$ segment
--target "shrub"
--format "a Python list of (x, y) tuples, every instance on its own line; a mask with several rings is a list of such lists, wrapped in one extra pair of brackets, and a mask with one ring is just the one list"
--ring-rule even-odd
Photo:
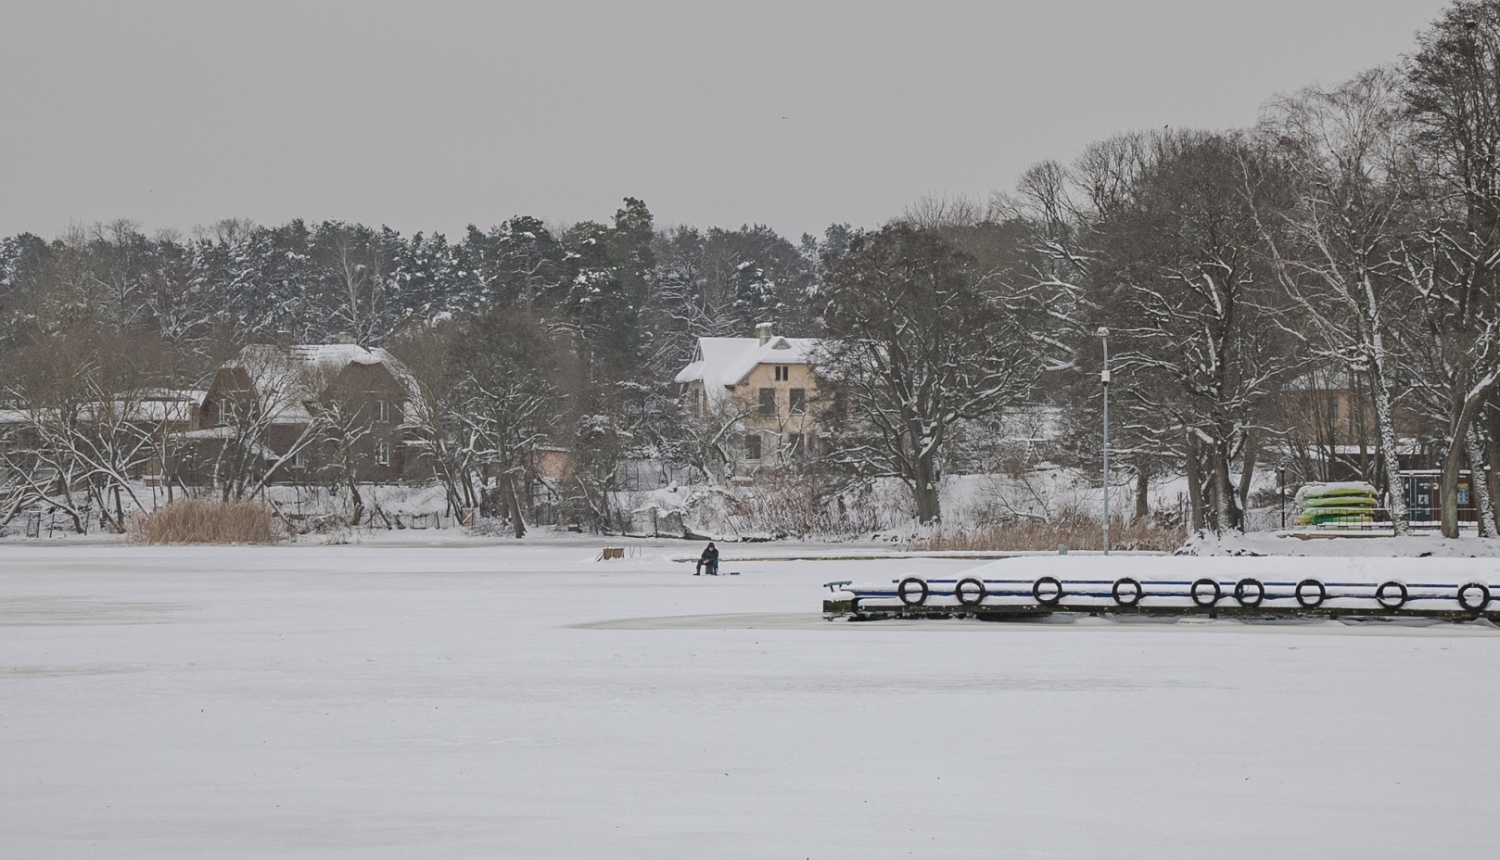
[[(1050, 522), (1022, 522), (965, 529), (944, 530), (911, 542), (911, 549), (931, 551), (940, 550), (992, 551), (1055, 551), (1060, 544), (1079, 550), (1099, 550), (1102, 546), (1102, 528), (1099, 522), (1078, 518)], [(1111, 531), (1111, 548), (1118, 550), (1141, 550), (1174, 551), (1186, 541), (1186, 531), (1179, 526), (1164, 526), (1148, 521), (1138, 522), (1127, 525), (1116, 525)]]
[(271, 509), (260, 502), (244, 501), (222, 502), (190, 499), (172, 503), (134, 520), (130, 534), (131, 542), (151, 544), (203, 543), (208, 544), (261, 544), (275, 542), (278, 538)]
[(868, 506), (852, 499), (853, 504), (845, 503), (828, 476), (810, 468), (785, 467), (760, 470), (754, 484), (735, 493), (731, 513), (740, 520), (736, 526), (743, 531), (763, 532), (777, 538), (850, 537), (878, 528), (878, 517)]

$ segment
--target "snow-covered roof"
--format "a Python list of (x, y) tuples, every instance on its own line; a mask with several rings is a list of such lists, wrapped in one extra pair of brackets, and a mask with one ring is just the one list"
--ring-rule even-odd
[[(226, 440), (234, 438), (236, 434), (236, 429), (228, 424), (214, 427), (187, 431), (171, 434), (169, 438), (179, 441), (205, 441)], [(269, 461), (276, 461), (281, 457), (274, 450), (257, 440), (252, 439), (246, 440), (246, 448), (261, 459)]]
[(755, 367), (762, 364), (808, 364), (820, 342), (816, 339), (773, 336), (763, 344), (757, 337), (731, 338), (699, 337), (694, 360), (675, 377), (677, 384), (701, 380), (710, 391), (741, 384)]
[[(142, 397), (117, 400), (107, 406), (105, 401), (93, 401), (79, 404), (77, 415), (82, 421), (115, 420), (140, 423), (185, 422), (190, 420), (193, 408), (199, 403), (206, 392), (191, 390), (159, 389), (146, 392)], [(43, 420), (51, 413), (45, 408), (37, 410), (13, 409), (0, 410), (0, 425), (31, 423), (36, 420)]]
[(255, 376), (264, 371), (297, 372), (306, 376), (312, 376), (319, 373), (336, 374), (351, 364), (373, 365), (378, 364), (396, 365), (400, 363), (383, 348), (367, 348), (354, 344), (297, 345), (286, 347), (268, 344), (252, 344), (244, 347), (238, 356), (224, 363), (223, 367), (238, 367), (246, 370)]
[(295, 345), (290, 347), (291, 355), (309, 364), (338, 371), (350, 364), (370, 365), (394, 362), (393, 357), (383, 348), (367, 348), (354, 344), (323, 344), (321, 345)]
[(244, 371), (257, 391), (264, 395), (272, 388), (282, 388), (281, 396), (272, 398), (273, 424), (302, 424), (312, 418), (305, 404), (319, 397), (328, 384), (350, 364), (384, 365), (402, 387), (413, 393), (414, 381), (409, 371), (384, 348), (368, 348), (353, 344), (296, 345), (288, 347), (266, 344), (252, 344), (243, 348), (239, 355), (221, 365), (221, 369), (236, 369)]

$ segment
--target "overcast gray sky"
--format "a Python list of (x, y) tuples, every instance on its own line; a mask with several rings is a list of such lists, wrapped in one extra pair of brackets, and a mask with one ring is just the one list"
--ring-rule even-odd
[(1335, 83), (1368, 66), (1395, 61), (1446, 4), (1440, 0), (989, 0), (985, 2), (420, 2), (80, 2), (0, 0), (0, 235), (28, 231), (54, 237), (71, 223), (130, 218), (152, 231), (242, 216), (264, 223), (331, 217), (448, 234), (525, 213), (557, 221), (609, 218), (624, 195), (644, 198), (660, 225), (765, 223), (792, 237), (839, 220), (873, 227), (924, 195), (973, 195), (1011, 188), (1020, 170), (1042, 158), (1070, 159), (1089, 141), (1134, 128), (1246, 125), (1267, 97), (1311, 83)]

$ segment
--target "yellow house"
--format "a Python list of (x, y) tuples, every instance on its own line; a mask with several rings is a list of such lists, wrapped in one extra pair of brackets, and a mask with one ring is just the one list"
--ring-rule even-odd
[(813, 405), (816, 401), (817, 381), (809, 365), (819, 342), (809, 338), (790, 338), (773, 335), (772, 324), (759, 324), (754, 338), (698, 338), (693, 361), (674, 377), (689, 413), (701, 418), (713, 415), (738, 422), (744, 438), (738, 448), (739, 465), (752, 470), (764, 463), (782, 462), (819, 450), (818, 427)]

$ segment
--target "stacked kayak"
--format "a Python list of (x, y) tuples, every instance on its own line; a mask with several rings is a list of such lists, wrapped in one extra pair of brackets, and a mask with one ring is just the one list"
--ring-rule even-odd
[(1366, 482), (1342, 482), (1305, 485), (1297, 494), (1297, 501), (1303, 510), (1295, 519), (1296, 525), (1357, 525), (1373, 523), (1378, 505), (1377, 490)]

